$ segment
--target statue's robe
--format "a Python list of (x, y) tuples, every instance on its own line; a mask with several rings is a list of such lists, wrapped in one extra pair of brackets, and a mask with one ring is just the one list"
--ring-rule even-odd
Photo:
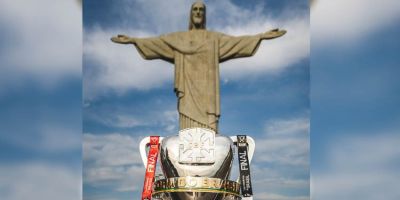
[(230, 59), (244, 57), (252, 56), (257, 50), (261, 40), (260, 35), (235, 37), (226, 35), (221, 33), (204, 30), (190, 30), (192, 31), (171, 33), (159, 37), (136, 39), (136, 47), (141, 55), (145, 59), (162, 59), (175, 65), (175, 80), (174, 87), (178, 100), (178, 110), (180, 119), (180, 129), (199, 127), (210, 128), (216, 131), (218, 130), (218, 122), (220, 114), (220, 101), (219, 84), (220, 80), (219, 69), (219, 63)]

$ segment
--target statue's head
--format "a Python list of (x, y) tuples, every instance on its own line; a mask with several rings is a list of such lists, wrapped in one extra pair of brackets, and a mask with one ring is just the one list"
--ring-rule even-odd
[(204, 3), (199, 1), (196, 2), (191, 5), (190, 15), (189, 30), (196, 29), (206, 29), (206, 7)]

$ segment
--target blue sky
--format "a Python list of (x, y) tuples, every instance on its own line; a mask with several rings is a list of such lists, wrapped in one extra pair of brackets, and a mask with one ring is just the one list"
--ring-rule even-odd
[(72, 1), (57, 1), (43, 0), (37, 1), (5, 0), (0, 2), (0, 24), (2, 28), (0, 32), (0, 109), (0, 193), (1, 199), (13, 200), (20, 199), (59, 199), (64, 200), (79, 199), (81, 195), (81, 135), (82, 126), (81, 105), (82, 92), (81, 65), (82, 18), (79, 3)]
[(399, 20), (400, 16), (399, 1), (370, 1), (341, 1), (317, 1), (311, 13), (311, 178), (311, 197), (315, 199), (398, 199), (400, 194), (396, 188), (398, 177), (400, 152), (398, 147), (400, 143), (400, 106), (399, 57), (400, 43), (397, 36), (400, 32)]
[[(173, 65), (159, 61), (144, 61), (133, 46), (118, 45), (110, 42), (110, 37), (117, 34), (126, 34), (144, 37), (154, 36), (170, 32), (187, 30), (190, 1), (121, 1), (111, 4), (107, 1), (84, 1), (84, 31), (83, 90), (85, 106), (83, 112), (83, 199), (119, 199), (140, 198), (143, 177), (144, 169), (138, 158), (137, 146), (143, 137), (155, 134), (165, 136), (177, 134), (178, 128), (176, 105), (176, 98), (173, 92)], [(285, 28), (290, 32), (284, 37), (270, 41), (264, 41), (255, 57), (227, 62), (220, 65), (221, 73), (221, 109), (220, 132), (225, 135), (247, 134), (255, 138), (258, 144), (252, 168), (256, 199), (274, 199), (278, 198), (297, 199), (309, 199), (309, 44), (309, 13), (306, 1), (295, 3), (268, 1), (254, 1), (251, 5), (238, 1), (234, 2), (226, 1), (206, 2), (208, 7), (207, 29), (235, 35), (255, 34), (275, 28)], [(232, 180), (239, 170), (234, 165)]]
[[(311, 167), (311, 199), (399, 199), (398, 180), (399, 159), (400, 85), (398, 81), (399, 67), (399, 31), (400, 6), (397, 0), (317, 0), (311, 11), (311, 43), (309, 52), (308, 27), (308, 10), (305, 1), (261, 1), (227, 1), (209, 2), (209, 7), (224, 8), (221, 16), (210, 10), (209, 28), (234, 35), (252, 34), (275, 27), (288, 28), (288, 35), (275, 41), (264, 41), (256, 57), (233, 61), (222, 65), (222, 109), (221, 130), (224, 134), (236, 133), (244, 129), (257, 139), (257, 154), (252, 168), (259, 185), (265, 187), (256, 189), (257, 199), (308, 199), (308, 168)], [(113, 1), (112, 5), (102, 4), (98, 1), (85, 1), (84, 7), (89, 6), (94, 10), (82, 12), (76, 1), (66, 0), (59, 1), (41, 0), (30, 2), (19, 0), (2, 0), (0, 4), (0, 109), (0, 194), (5, 200), (34, 199), (81, 199), (83, 182), (85, 199), (131, 199), (141, 189), (144, 170), (140, 163), (135, 144), (143, 137), (151, 133), (173, 134), (176, 130), (175, 99), (172, 89), (172, 67), (156, 61), (143, 61), (132, 47), (108, 43), (110, 35), (125, 33), (130, 35), (147, 36), (187, 29), (187, 9), (191, 2), (186, 2), (172, 14), (163, 10), (172, 8), (165, 5), (161, 8), (153, 6), (155, 1)], [(82, 76), (81, 55), (83, 50), (85, 67)], [(154, 112), (143, 112), (150, 105), (155, 108)], [(146, 16), (146, 21), (133, 19), (141, 15)], [(81, 18), (85, 19), (83, 37)], [(311, 162), (304, 163), (307, 159), (309, 149)], [(132, 7), (141, 10), (132, 13)], [(303, 33), (295, 37), (292, 32)], [(158, 75), (149, 77), (155, 70)], [(309, 136), (312, 146), (307, 146)], [(245, 11), (239, 14), (235, 8)], [(99, 12), (107, 7), (108, 12)], [(82, 161), (84, 166), (82, 180)], [(85, 45), (82, 51), (82, 40)]]

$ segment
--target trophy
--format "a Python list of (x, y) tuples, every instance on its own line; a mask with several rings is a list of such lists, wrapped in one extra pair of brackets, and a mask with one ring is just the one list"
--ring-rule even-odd
[[(218, 130), (218, 125), (220, 116), (219, 69), (219, 63), (232, 59), (251, 56), (255, 54), (262, 40), (268, 40), (280, 37), (285, 34), (285, 30), (274, 29), (260, 34), (243, 36), (231, 36), (221, 33), (206, 30), (206, 5), (202, 2), (194, 2), (190, 8), (189, 31), (165, 34), (158, 37), (142, 38), (131, 37), (124, 35), (120, 35), (110, 38), (113, 42), (121, 44), (133, 44), (144, 59), (160, 59), (175, 65), (175, 74), (174, 89), (178, 102), (179, 124), (180, 130), (178, 135), (166, 137), (151, 136), (142, 140), (140, 147), (142, 158), (146, 168), (146, 173), (142, 196), (142, 200), (149, 199), (193, 200), (198, 199), (207, 200), (252, 199), (252, 191), (250, 173), (250, 163), (255, 147), (254, 139), (245, 135), (240, 135), (228, 137), (220, 134)], [(230, 174), (235, 153), (237, 152), (240, 175), (237, 181), (230, 180)], [(158, 157), (159, 157), (163, 173), (162, 177), (155, 178), (155, 169)], [(146, 146), (150, 146), (149, 152), (146, 157)]]
[[(253, 156), (255, 145), (254, 140), (250, 137), (242, 135), (229, 137), (217, 134), (213, 130), (205, 128), (190, 128), (179, 131), (179, 135), (159, 138), (160, 144), (160, 150), (159, 155), (164, 178), (155, 180), (152, 193), (154, 199), (168, 199), (177, 200), (196, 199), (235, 200), (242, 199), (243, 194), (240, 194), (241, 185), (240, 180), (233, 181), (229, 180), (234, 156), (234, 152), (238, 152), (240, 174), (244, 177), (241, 182), (247, 189), (247, 195), (251, 196), (248, 191), (251, 190), (250, 167), (249, 165)], [(145, 137), (140, 144), (140, 151), (144, 164), (148, 163), (146, 153), (146, 146), (150, 145), (151, 141), (151, 137)], [(242, 153), (239, 149), (241, 144), (245, 149)], [(242, 140), (246, 137), (246, 141)]]

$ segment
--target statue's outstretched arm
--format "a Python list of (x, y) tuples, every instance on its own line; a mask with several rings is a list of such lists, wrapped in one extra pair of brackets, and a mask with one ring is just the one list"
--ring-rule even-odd
[(283, 36), (287, 31), (285, 30), (273, 29), (269, 31), (261, 34), (261, 39), (272, 39), (277, 38)]
[(116, 36), (111, 38), (111, 42), (112, 41), (116, 43), (123, 44), (136, 44), (136, 38), (134, 38), (124, 35), (118, 35)]

